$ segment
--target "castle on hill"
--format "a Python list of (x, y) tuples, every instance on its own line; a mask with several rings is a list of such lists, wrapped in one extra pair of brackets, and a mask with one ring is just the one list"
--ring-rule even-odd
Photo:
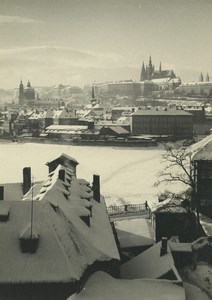
[(162, 66), (160, 62), (159, 69), (160, 70), (155, 70), (155, 66), (152, 64), (152, 60), (150, 55), (148, 66), (147, 64), (145, 68), (145, 65), (143, 61), (141, 72), (140, 79), (140, 81), (151, 80), (155, 79), (168, 78), (173, 79), (171, 78), (176, 78), (175, 74), (173, 70), (162, 70)]

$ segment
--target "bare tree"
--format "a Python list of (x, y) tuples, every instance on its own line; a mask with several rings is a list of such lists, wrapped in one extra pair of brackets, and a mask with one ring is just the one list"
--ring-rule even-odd
[(158, 181), (157, 180), (156, 185), (160, 184), (162, 182), (172, 182), (176, 181), (181, 182), (188, 186), (189, 186), (193, 189), (195, 189), (195, 183), (193, 173), (194, 175), (194, 168), (192, 162), (192, 153), (188, 152), (187, 148), (183, 146), (168, 144), (170, 145), (165, 145), (165, 149), (166, 151), (162, 156), (165, 165), (164, 169), (159, 173), (160, 177)]
[(159, 178), (155, 185), (157, 186), (163, 182), (180, 182), (184, 184), (188, 187), (190, 187), (190, 195), (191, 205), (193, 209), (196, 201), (196, 188), (194, 174), (194, 166), (192, 162), (192, 153), (188, 151), (188, 148), (182, 145), (178, 144), (165, 144), (165, 152), (162, 156), (163, 161), (165, 166), (163, 170), (159, 174)]
[(189, 201), (187, 198), (187, 203), (189, 202), (192, 210), (196, 209), (197, 224), (198, 232), (200, 228), (199, 217), (199, 201), (198, 196), (196, 190), (195, 174), (195, 170), (194, 165), (192, 161), (192, 152), (189, 151), (189, 148), (179, 144), (166, 144), (165, 147), (166, 151), (163, 155), (163, 160), (165, 164), (164, 169), (160, 172), (159, 176), (159, 180), (154, 184), (157, 186), (163, 182), (181, 182), (185, 184), (185, 186), (190, 187), (189, 196)]

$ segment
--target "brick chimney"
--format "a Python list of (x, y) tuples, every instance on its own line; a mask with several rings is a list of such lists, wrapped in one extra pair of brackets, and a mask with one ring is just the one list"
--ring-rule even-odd
[(0, 186), (0, 201), (3, 200), (4, 200), (4, 186)]
[(100, 176), (98, 175), (93, 175), (93, 188), (92, 186), (93, 192), (93, 198), (98, 202), (100, 202)]
[(30, 167), (27, 167), (23, 168), (23, 193), (24, 195), (28, 192), (31, 187), (31, 169)]
[(161, 244), (160, 252), (160, 256), (162, 256), (166, 254), (167, 252), (167, 237), (162, 237)]

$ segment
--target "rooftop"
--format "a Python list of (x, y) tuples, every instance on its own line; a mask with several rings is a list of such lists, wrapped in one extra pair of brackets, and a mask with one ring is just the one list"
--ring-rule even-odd
[(147, 115), (153, 115), (157, 116), (155, 115), (168, 116), (191, 116), (193, 115), (183, 110), (155, 110), (151, 109), (149, 110), (138, 110), (132, 114), (132, 116)]
[(130, 300), (128, 299), (138, 300), (142, 299), (149, 300), (155, 299), (160, 300), (170, 299), (175, 300), (185, 300), (185, 292), (183, 287), (173, 282), (166, 280), (139, 279), (129, 280), (115, 279), (108, 274), (101, 272), (97, 272), (88, 279), (86, 284), (79, 294), (75, 294), (68, 298), (68, 300), (106, 300), (110, 299), (117, 300), (115, 299)]
[[(9, 205), (9, 218), (5, 222), (0, 221), (0, 266), (1, 270), (0, 277), (0, 283), (19, 283), (23, 282), (27, 283), (38, 282), (46, 283), (53, 282), (75, 282), (79, 280), (87, 269), (95, 262), (102, 262), (119, 261), (119, 255), (106, 209), (104, 198), (101, 196), (100, 203), (93, 198), (93, 192), (89, 184), (86, 180), (76, 178), (72, 169), (58, 163), (58, 167), (50, 173), (47, 179), (38, 190), (36, 188), (33, 193), (34, 201), (32, 202), (32, 192), (30, 191), (26, 194), (23, 201), (1, 201), (2, 210), (0, 209), (4, 214), (8, 209), (5, 205)], [(29, 227), (40, 237), (38, 247), (36, 253), (23, 253), (19, 245), (19, 238)], [(33, 202), (33, 227), (31, 227), (31, 210)], [(74, 159), (64, 154), (62, 155), (72, 160)], [(61, 171), (64, 176), (60, 177)]]

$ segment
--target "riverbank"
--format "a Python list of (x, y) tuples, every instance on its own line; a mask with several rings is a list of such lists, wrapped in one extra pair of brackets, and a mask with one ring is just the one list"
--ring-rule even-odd
[(75, 139), (77, 140), (71, 139), (55, 139), (57, 138), (51, 139), (36, 137), (19, 137), (16, 142), (23, 143), (31, 143), (52, 144), (68, 145), (87, 146), (104, 146), (109, 147), (107, 146), (126, 147), (156, 147), (158, 144), (156, 140), (148, 138), (146, 138), (135, 140), (128, 140), (122, 139), (110, 140), (106, 139), (98, 140), (93, 140)]

